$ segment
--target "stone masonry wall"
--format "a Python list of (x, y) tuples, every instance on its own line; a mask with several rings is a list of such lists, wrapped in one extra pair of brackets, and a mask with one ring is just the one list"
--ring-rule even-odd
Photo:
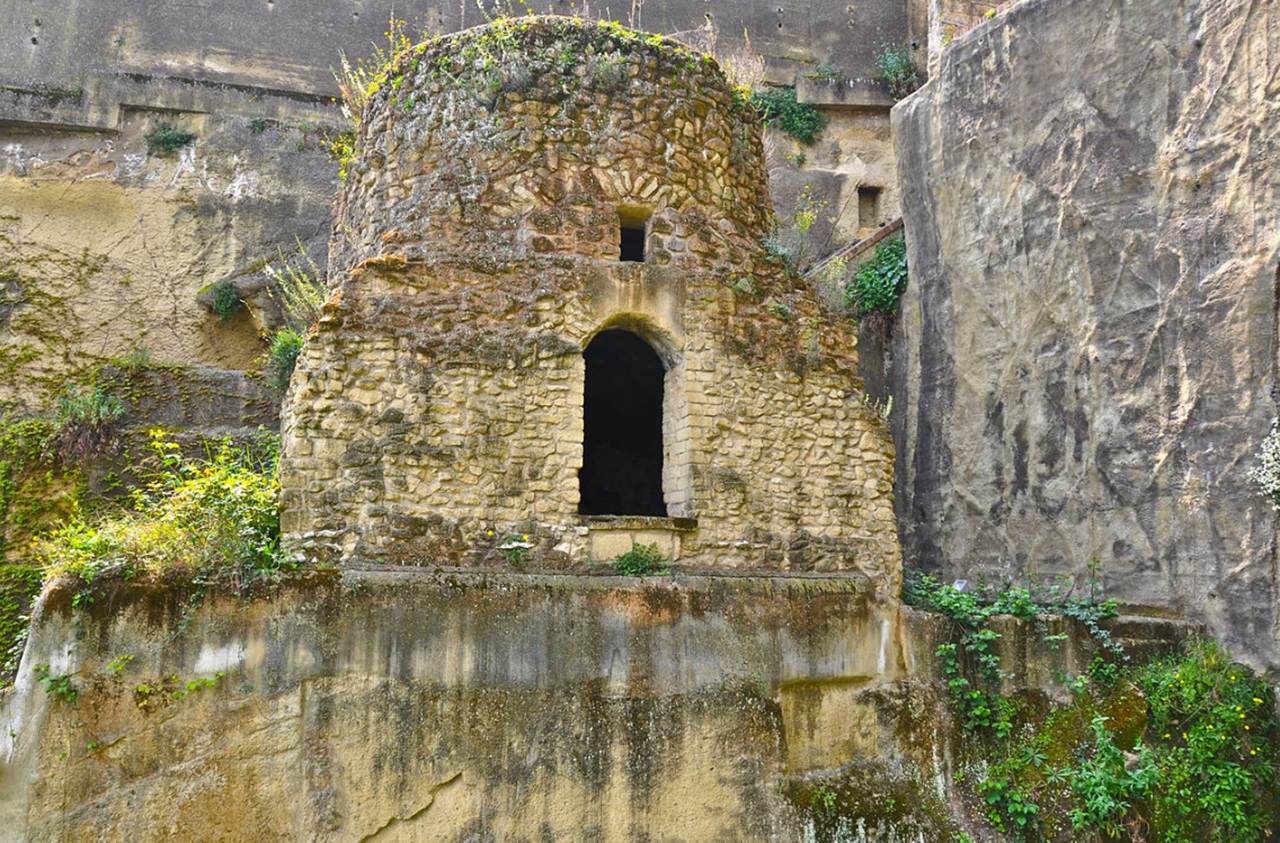
[(758, 131), (744, 120), (748, 105), (729, 90), (714, 60), (653, 36), (562, 18), (504, 22), (424, 44), (402, 59), (368, 103), (358, 134), (359, 157), (348, 166), (337, 204), (330, 262), (334, 275), (347, 272), (367, 258), (393, 251), (414, 262), (444, 255), (481, 253), (492, 262), (520, 260), (531, 254), (550, 253), (617, 259), (619, 210), (652, 219), (648, 232), (653, 264), (680, 266), (705, 257), (685, 255), (685, 240), (697, 235), (715, 249), (718, 266), (737, 265), (768, 231), (770, 210)]
[[(742, 118), (716, 67), (697, 54), (603, 28), (560, 19), (445, 39), (404, 60), (367, 114), (360, 161), (349, 167), (331, 254), (339, 284), (301, 360), (285, 412), (282, 478), (285, 531), (357, 558), (425, 564), (505, 564), (498, 544), (508, 535), (527, 535), (534, 548), (526, 563), (566, 568), (589, 560), (592, 527), (576, 513), (582, 451), (583, 349), (600, 329), (619, 327), (636, 332), (654, 347), (667, 367), (664, 418), (666, 504), (677, 534), (664, 549), (684, 565), (863, 571), (888, 593), (896, 588), (899, 566), (890, 490), (892, 450), (882, 419), (866, 406), (858, 384), (853, 324), (820, 310), (810, 290), (759, 249), (769, 212), (757, 125)], [(647, 263), (618, 262), (619, 220), (647, 216)]]

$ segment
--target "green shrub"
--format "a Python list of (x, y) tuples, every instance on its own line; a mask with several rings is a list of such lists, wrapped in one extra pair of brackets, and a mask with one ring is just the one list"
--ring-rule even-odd
[(633, 543), (633, 547), (619, 556), (610, 564), (614, 573), (623, 576), (641, 576), (664, 575), (671, 572), (662, 564), (665, 560), (664, 554), (659, 550), (656, 544), (644, 545)]
[(52, 429), (48, 442), (49, 448), (58, 454), (64, 461), (73, 462), (103, 455), (114, 447), (116, 440), (116, 423), (124, 411), (124, 404), (118, 397), (97, 388), (85, 394), (63, 393), (55, 398)]
[(883, 80), (887, 82), (894, 100), (901, 100), (919, 88), (920, 81), (910, 45), (905, 44), (898, 46), (883, 44), (875, 59)]
[(1225, 651), (1213, 641), (1192, 642), (1183, 656), (1159, 659), (1145, 667), (1137, 679), (1149, 705), (1148, 726), (1159, 783), (1150, 796), (1152, 812), (1151, 823), (1165, 841), (1211, 843), (1257, 841), (1269, 836), (1275, 814), (1275, 726), (1270, 688), (1247, 667), (1231, 662)]
[(1091, 830), (1102, 833), (1108, 839), (1120, 838), (1124, 831), (1124, 822), (1135, 799), (1150, 791), (1158, 776), (1151, 754), (1140, 744), (1135, 748), (1136, 761), (1130, 768), (1125, 755), (1106, 726), (1107, 717), (1095, 713), (1090, 722), (1093, 738), (1092, 743), (1081, 750), (1078, 764), (1069, 774), (1078, 806), (1070, 811), (1071, 826), (1078, 831)]
[(220, 322), (228, 322), (243, 309), (244, 305), (237, 291), (234, 281), (228, 278), (224, 278), (213, 283), (209, 288), (212, 309)]
[(274, 388), (283, 392), (287, 389), (298, 358), (305, 343), (306, 336), (300, 332), (287, 328), (277, 331), (271, 338), (267, 356), (266, 376), (269, 384)]
[(760, 116), (762, 121), (779, 129), (803, 145), (812, 145), (825, 127), (825, 118), (812, 103), (797, 103), (795, 87), (777, 87), (755, 92), (751, 95), (751, 102)]
[(161, 122), (150, 132), (145, 135), (149, 154), (156, 155), (160, 157), (170, 157), (180, 149), (194, 142), (198, 138), (195, 134), (178, 128), (166, 122)]
[(904, 238), (894, 237), (879, 243), (872, 259), (861, 266), (845, 290), (845, 305), (861, 318), (879, 313), (894, 315), (898, 310), (899, 299), (906, 289), (908, 280), (907, 256)]
[(153, 580), (184, 579), (244, 585), (258, 577), (296, 566), (292, 555), (280, 549), (274, 443), (268, 443), (268, 454), (262, 458), (224, 443), (207, 459), (193, 460), (183, 457), (174, 443), (165, 440), (162, 432), (155, 432), (152, 445), (164, 467), (133, 494), (133, 510), (106, 517), (92, 524), (76, 518), (37, 544), (37, 552), (51, 576), (68, 575), (87, 585), (104, 576), (141, 577)]
[(274, 283), (268, 294), (279, 304), (284, 326), (298, 333), (304, 333), (320, 319), (327, 294), (321, 272), (299, 241), (297, 245), (300, 259), (296, 261), (287, 259), (281, 254), (279, 266), (267, 265), (264, 270)]

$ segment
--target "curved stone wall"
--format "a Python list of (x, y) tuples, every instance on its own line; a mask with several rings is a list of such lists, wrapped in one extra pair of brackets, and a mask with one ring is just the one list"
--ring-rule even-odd
[(520, 259), (535, 253), (569, 253), (617, 259), (619, 214), (640, 224), (650, 218), (649, 244), (655, 265), (680, 265), (691, 260), (739, 262), (725, 250), (752, 246), (768, 233), (770, 207), (759, 132), (747, 129), (745, 102), (730, 89), (714, 60), (664, 39), (570, 18), (507, 20), (424, 44), (401, 57), (368, 102), (358, 138), (359, 158), (348, 168), (336, 215), (333, 264), (340, 272), (376, 255), (395, 253), (411, 260), (484, 251), (495, 259)]
[[(358, 160), (349, 166), (331, 253), (339, 282), (299, 365), (284, 413), (283, 516), (285, 531), (313, 547), (328, 547), (344, 558), (415, 564), (568, 568), (611, 559), (635, 544), (658, 544), (664, 557), (692, 567), (859, 571), (894, 595), (901, 564), (891, 506), (892, 448), (883, 420), (867, 403), (857, 380), (854, 323), (822, 310), (812, 289), (763, 248), (770, 212), (757, 122), (740, 107), (713, 62), (660, 38), (567, 19), (532, 19), (439, 40), (404, 56), (366, 109)], [(657, 350), (665, 369), (662, 408), (664, 518), (592, 520), (579, 515), (579, 471), (584, 466), (584, 349), (601, 329), (631, 330)], [(619, 260), (622, 226), (643, 228), (642, 260)]]

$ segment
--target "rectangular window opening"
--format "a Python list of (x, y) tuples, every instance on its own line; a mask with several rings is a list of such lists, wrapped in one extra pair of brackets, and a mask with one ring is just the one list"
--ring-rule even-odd
[(638, 262), (643, 263), (645, 259), (645, 231), (643, 227), (637, 228), (623, 226), (620, 230), (620, 260), (624, 262)]
[(635, 262), (644, 263), (646, 258), (649, 222), (653, 212), (652, 208), (628, 205), (622, 205), (617, 208), (619, 224), (619, 260), (626, 262)]

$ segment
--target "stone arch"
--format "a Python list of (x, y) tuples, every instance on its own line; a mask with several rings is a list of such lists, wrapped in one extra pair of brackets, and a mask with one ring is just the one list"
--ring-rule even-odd
[(584, 341), (583, 462), (579, 474), (579, 514), (594, 515), (691, 517), (692, 513), (687, 408), (685, 397), (683, 357), (670, 336), (647, 320), (623, 314), (608, 321)]
[(598, 332), (584, 350), (585, 374), (583, 409), (583, 463), (579, 473), (580, 515), (667, 516), (662, 484), (664, 451), (662, 416), (666, 366), (654, 348), (638, 334), (619, 327)]

